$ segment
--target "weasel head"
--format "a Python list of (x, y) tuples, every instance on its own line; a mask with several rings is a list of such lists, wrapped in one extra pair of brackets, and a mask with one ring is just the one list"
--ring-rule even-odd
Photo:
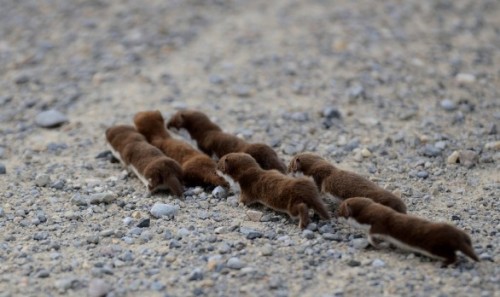
[(149, 140), (153, 134), (156, 134), (161, 131), (164, 131), (164, 119), (160, 111), (156, 110), (157, 111), (145, 111), (136, 113), (134, 117), (134, 123), (138, 131), (142, 134), (146, 136)]
[(290, 162), (288, 168), (288, 172), (291, 173), (303, 172), (306, 173), (316, 164), (319, 162), (324, 160), (323, 158), (317, 155), (310, 153), (302, 153), (295, 155)]
[(226, 174), (234, 178), (239, 173), (249, 168), (255, 167), (260, 168), (260, 167), (253, 157), (248, 154), (244, 153), (231, 153), (224, 156), (218, 161), (217, 168), (219, 170), (224, 174)]
[(367, 198), (357, 197), (353, 197), (355, 198), (349, 198), (342, 202), (339, 208), (338, 213), (338, 217), (346, 219), (351, 218), (355, 218), (361, 213), (364, 208), (374, 203), (373, 201)]

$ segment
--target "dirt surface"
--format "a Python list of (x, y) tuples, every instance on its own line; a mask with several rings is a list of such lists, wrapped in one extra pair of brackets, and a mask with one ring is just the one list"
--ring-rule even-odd
[[(363, 296), (499, 296), (500, 288), (500, 173), (500, 3), (496, 1), (223, 1), (124, 1), (3, 0), (0, 13), (0, 296)], [(223, 128), (246, 139), (271, 144), (286, 162), (297, 152), (314, 151), (341, 167), (355, 171), (385, 187), (401, 193), (410, 213), (436, 221), (445, 221), (467, 231), (482, 262), (475, 263), (461, 255), (456, 265), (443, 269), (437, 261), (399, 250), (368, 248), (363, 233), (333, 219), (329, 222), (316, 221), (303, 232), (291, 218), (262, 207), (239, 206), (237, 194), (190, 187), (183, 202), (167, 194), (150, 196), (141, 182), (121, 166), (97, 155), (106, 150), (104, 130), (114, 124), (131, 124), (133, 115), (140, 110), (160, 109), (167, 118), (182, 107), (202, 110)], [(58, 110), (68, 121), (56, 128), (44, 128), (40, 118), (45, 110)], [(155, 203), (163, 203), (174, 208), (175, 215), (157, 219), (149, 213)], [(136, 227), (145, 218), (150, 218), (150, 227)]]

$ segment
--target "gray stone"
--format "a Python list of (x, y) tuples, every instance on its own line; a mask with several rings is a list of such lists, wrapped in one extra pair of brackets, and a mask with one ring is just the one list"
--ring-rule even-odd
[(360, 98), (365, 97), (365, 92), (363, 87), (359, 85), (352, 86), (354, 87), (349, 88), (348, 93), (349, 98), (352, 99)]
[(6, 172), (6, 166), (4, 164), (0, 163), (0, 175), (2, 174), (6, 174), (7, 170)]
[(457, 107), (455, 103), (449, 99), (445, 99), (440, 102), (440, 105), (444, 110), (449, 111), (453, 111), (457, 109)]
[(188, 278), (188, 281), (198, 281), (203, 279), (203, 273), (201, 269), (199, 268), (195, 268), (190, 274)]
[(479, 255), (479, 259), (482, 261), (489, 261), (493, 262), (493, 258), (489, 253), (485, 252)]
[(64, 293), (68, 290), (77, 288), (80, 284), (80, 281), (77, 279), (73, 277), (69, 277), (65, 278), (59, 279), (55, 281), (54, 285), (59, 292), (60, 293)]
[(103, 203), (108, 204), (113, 202), (116, 200), (116, 196), (112, 193), (98, 193), (90, 196), (89, 201), (90, 204), (98, 204)]
[[(153, 281), (150, 286), (151, 290), (158, 291), (158, 292), (163, 291), (165, 290), (166, 286), (162, 283), (158, 281)], [(166, 295), (164, 296), (168, 296), (170, 295)]]
[(352, 247), (359, 250), (364, 249), (367, 247), (368, 247), (369, 243), (367, 239), (363, 238), (355, 238), (357, 239), (353, 239), (351, 242)]
[(337, 119), (341, 118), (341, 114), (337, 108), (329, 106), (330, 107), (325, 107), (322, 112), (322, 116), (328, 119)]
[(217, 198), (218, 199), (226, 199), (227, 197), (227, 190), (224, 188), (220, 186), (217, 186), (212, 192), (213, 197)]
[(36, 125), (37, 125), (44, 128), (51, 128), (59, 126), (69, 121), (67, 117), (67, 116), (56, 110), (50, 109), (52, 110), (47, 110), (40, 113), (35, 117), (35, 121)]
[(461, 165), (462, 165), (468, 168), (471, 168), (478, 162), (479, 158), (478, 154), (476, 152), (469, 150), (460, 150), (459, 153), (458, 159)]
[(252, 240), (254, 239), (263, 237), (263, 233), (260, 233), (262, 232), (255, 230), (253, 230), (247, 233), (246, 238)]
[(88, 289), (88, 296), (91, 297), (103, 297), (107, 295), (112, 289), (111, 285), (110, 285), (105, 281), (101, 279), (93, 279), (89, 282)]
[(311, 240), (309, 239), (314, 239), (315, 235), (314, 237), (314, 232), (310, 230), (306, 229), (302, 231), (302, 236), (305, 238)]
[(427, 171), (423, 170), (419, 171), (418, 171), (416, 175), (417, 175), (417, 177), (424, 179), (428, 177), (429, 175), (429, 173)]
[(144, 218), (146, 219), (141, 219), (141, 220), (137, 225), (137, 227), (142, 228), (146, 228), (150, 226), (150, 219), (148, 218)]
[(50, 177), (49, 175), (45, 174), (40, 174), (42, 175), (38, 175), (35, 180), (35, 184), (40, 187), (44, 187), (48, 185), (51, 182)]
[(374, 259), (376, 260), (373, 260), (371, 265), (374, 267), (380, 268), (378, 267), (383, 267), (385, 266), (385, 262), (383, 260), (379, 259)]
[(240, 97), (249, 97), (251, 94), (251, 90), (252, 90), (249, 86), (243, 85), (235, 85), (233, 88), (233, 93)]
[(152, 208), (150, 212), (153, 217), (158, 218), (165, 216), (170, 218), (174, 217), (179, 209), (179, 207), (175, 205), (159, 203), (155, 203)]
[(42, 269), (40, 270), (36, 273), (35, 277), (40, 278), (46, 278), (50, 276), (50, 272), (46, 269)]
[(235, 257), (231, 257), (227, 262), (227, 267), (235, 270), (239, 270), (244, 267), (246, 266), (244, 264), (239, 258)]
[(83, 196), (79, 194), (75, 194), (71, 199), (71, 203), (72, 203), (78, 206), (87, 206), (88, 204), (87, 199)]

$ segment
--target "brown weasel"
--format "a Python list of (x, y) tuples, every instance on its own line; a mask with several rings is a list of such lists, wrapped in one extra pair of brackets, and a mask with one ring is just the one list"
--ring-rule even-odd
[(213, 154), (220, 158), (227, 154), (234, 152), (241, 152), (246, 153), (252, 156), (262, 168), (266, 170), (275, 169), (283, 173), (286, 173), (286, 166), (278, 157), (275, 151), (267, 145), (262, 143), (249, 143), (233, 135), (223, 132), (221, 128), (210, 120), (204, 113), (198, 111), (188, 110), (183, 110), (176, 113), (170, 120), (167, 125), (168, 128), (174, 127), (178, 129), (185, 128), (196, 142), (201, 151), (211, 156)]
[(144, 111), (136, 114), (134, 118), (134, 122), (137, 129), (152, 145), (158, 148), (166, 155), (174, 159), (181, 165), (183, 172), (183, 178), (185, 183), (195, 185), (207, 185), (222, 186), (229, 189), (229, 183), (222, 177), (218, 175), (216, 170), (217, 164), (210, 157), (195, 149), (189, 144), (183, 141), (172, 138), (165, 128), (165, 123), (162, 114), (158, 111)]
[(368, 232), (368, 240), (373, 246), (377, 246), (375, 240), (385, 240), (401, 248), (415, 252), (444, 261), (444, 267), (456, 261), (456, 250), (460, 251), (475, 261), (479, 260), (472, 247), (470, 237), (463, 231), (451, 225), (443, 223), (434, 223), (415, 216), (403, 214), (399, 213), (388, 207), (374, 202), (367, 198), (354, 197), (343, 201), (340, 206), (338, 217), (346, 219), (352, 225), (356, 227), (361, 228)]
[(164, 155), (160, 150), (148, 143), (145, 137), (141, 134), (137, 132), (133, 126), (121, 125), (111, 127), (106, 130), (106, 137), (112, 153), (122, 164), (133, 171), (136, 175), (146, 186), (151, 193), (164, 189), (168, 189), (175, 195), (179, 197), (183, 196), (182, 175), (182, 170), (179, 164), (174, 160)]
[(358, 174), (348, 171), (342, 170), (329, 163), (320, 156), (310, 153), (302, 153), (293, 157), (289, 164), (288, 171), (293, 173), (297, 172), (301, 172), (305, 175), (312, 176), (316, 184), (321, 191), (329, 193), (343, 200), (354, 197), (365, 197), (371, 199), (376, 202), (387, 206), (401, 213), (406, 213), (407, 209), (405, 203), (399, 198), (392, 193), (382, 188)]
[(293, 178), (285, 175), (276, 170), (265, 170), (261, 168), (253, 157), (245, 153), (229, 153), (220, 159), (218, 163), (218, 169), (232, 178), (239, 183), (241, 189), (240, 200), (243, 204), (248, 205), (255, 203), (260, 203), (277, 211), (288, 213), (291, 217), (300, 217), (299, 227), (303, 228), (307, 227), (309, 220), (309, 208), (312, 208), (323, 219), (329, 219), (330, 217), (325, 205), (319, 196), (319, 192), (313, 182), (305, 178)]

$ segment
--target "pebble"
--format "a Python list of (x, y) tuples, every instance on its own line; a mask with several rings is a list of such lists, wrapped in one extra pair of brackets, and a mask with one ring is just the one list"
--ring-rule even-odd
[(61, 125), (64, 123), (68, 122), (69, 120), (67, 116), (56, 110), (50, 109), (52, 110), (47, 110), (40, 113), (35, 117), (35, 124), (41, 127), (46, 128), (53, 128)]
[(356, 260), (349, 260), (347, 263), (348, 266), (353, 267), (357, 267), (361, 265), (361, 262), (360, 262)]
[(460, 164), (468, 168), (470, 168), (474, 166), (478, 161), (479, 157), (477, 153), (473, 151), (469, 150), (462, 150), (460, 151), (459, 152), (459, 157), (458, 157)]
[(203, 279), (203, 273), (201, 269), (199, 268), (195, 268), (190, 274), (188, 278), (188, 281), (198, 281)]
[(436, 157), (440, 155), (441, 155), (442, 149), (440, 149), (430, 144), (426, 144), (421, 151), (421, 152), (424, 156), (431, 157)]
[(131, 225), (133, 222), (133, 218), (129, 217), (125, 217), (123, 220), (124, 225), (127, 226)]
[(472, 83), (476, 81), (476, 77), (472, 74), (464, 73), (458, 73), (455, 78), (458, 83), (463, 84)]
[(226, 199), (228, 194), (226, 189), (220, 186), (216, 186), (212, 192), (213, 197), (215, 197), (217, 199)]
[(493, 142), (489, 142), (485, 144), (484, 148), (487, 150), (500, 150), (500, 141), (495, 141)]
[[(158, 281), (153, 281), (150, 286), (151, 290), (158, 291), (158, 292), (163, 291), (164, 291), (166, 287), (167, 286), (162, 283)], [(171, 296), (167, 294), (166, 294), (165, 296)]]
[(45, 269), (43, 269), (39, 270), (36, 274), (35, 277), (40, 278), (46, 278), (50, 276), (50, 272), (49, 271)]
[(231, 269), (238, 270), (239, 270), (245, 266), (244, 264), (239, 258), (235, 257), (231, 257), (227, 262), (227, 267)]
[(89, 201), (90, 204), (99, 204), (103, 203), (108, 204), (113, 202), (116, 200), (116, 196), (112, 193), (98, 193), (90, 196)]
[(75, 289), (80, 284), (79, 280), (73, 277), (69, 277), (65, 278), (59, 279), (54, 282), (54, 285), (59, 292), (60, 293), (65, 293), (67, 290), (71, 289)]
[(35, 180), (35, 185), (39, 186), (40, 187), (44, 187), (48, 185), (51, 182), (50, 177), (49, 175), (45, 174), (40, 174), (42, 175), (38, 175)]
[(372, 154), (367, 148), (363, 148), (361, 151), (361, 155), (365, 158), (367, 158), (373, 155)]
[(429, 173), (427, 171), (423, 170), (419, 171), (418, 171), (416, 175), (417, 175), (417, 177), (424, 179), (428, 177), (429, 175)]
[(357, 239), (353, 239), (351, 242), (352, 247), (359, 250), (364, 249), (369, 246), (369, 243), (367, 239), (363, 238), (355, 238)]
[(233, 93), (240, 97), (249, 97), (251, 94), (251, 89), (249, 86), (243, 85), (235, 85), (233, 88)]
[(165, 216), (170, 218), (174, 217), (179, 209), (179, 207), (175, 205), (159, 203), (155, 203), (150, 211), (150, 212), (153, 217), (158, 218)]
[(247, 210), (246, 213), (247, 216), (250, 221), (256, 222), (260, 222), (261, 218), (262, 218), (263, 214), (261, 211), (253, 210)]
[(489, 261), (493, 262), (493, 258), (492, 257), (489, 253), (485, 252), (479, 255), (479, 259), (482, 261)]
[(445, 99), (440, 102), (440, 105), (444, 110), (449, 111), (453, 111), (457, 109), (457, 107), (455, 103), (449, 99)]
[(374, 259), (371, 265), (374, 267), (378, 267), (376, 268), (383, 267), (385, 266), (385, 262), (383, 260), (379, 259), (375, 259), (375, 261)]
[(105, 281), (101, 279), (93, 279), (89, 282), (88, 289), (88, 296), (91, 297), (103, 297), (107, 295), (112, 289), (111, 285), (110, 285)]
[(264, 256), (272, 256), (273, 252), (273, 247), (269, 244), (265, 244), (260, 250), (260, 251), (263, 257)]
[(359, 85), (352, 86), (354, 87), (349, 88), (348, 93), (349, 98), (354, 99), (361, 97), (365, 97), (365, 92), (363, 87)]
[(146, 228), (150, 226), (150, 219), (148, 218), (144, 218), (146, 219), (142, 219), (137, 225), (137, 227), (142, 228)]
[(447, 159), (447, 163), (450, 164), (454, 164), (458, 163), (459, 158), (459, 154), (460, 155), (458, 151), (453, 151), (452, 154), (449, 155)]
[(263, 233), (259, 231), (255, 230), (251, 230), (253, 231), (248, 232), (246, 236), (247, 239), (252, 240), (254, 239), (263, 237)]
[(0, 174), (6, 174), (6, 166), (4, 164), (0, 163)]
[(71, 202), (76, 205), (79, 206), (87, 206), (88, 204), (87, 199), (83, 196), (80, 194), (76, 194), (71, 198)]
[(307, 239), (312, 240), (310, 239), (314, 239), (315, 235), (314, 237), (314, 232), (310, 230), (306, 229), (302, 231), (302, 236)]
[(338, 109), (334, 107), (328, 106), (329, 107), (325, 107), (322, 112), (322, 116), (328, 119), (337, 119), (341, 118), (341, 114), (339, 110)]

